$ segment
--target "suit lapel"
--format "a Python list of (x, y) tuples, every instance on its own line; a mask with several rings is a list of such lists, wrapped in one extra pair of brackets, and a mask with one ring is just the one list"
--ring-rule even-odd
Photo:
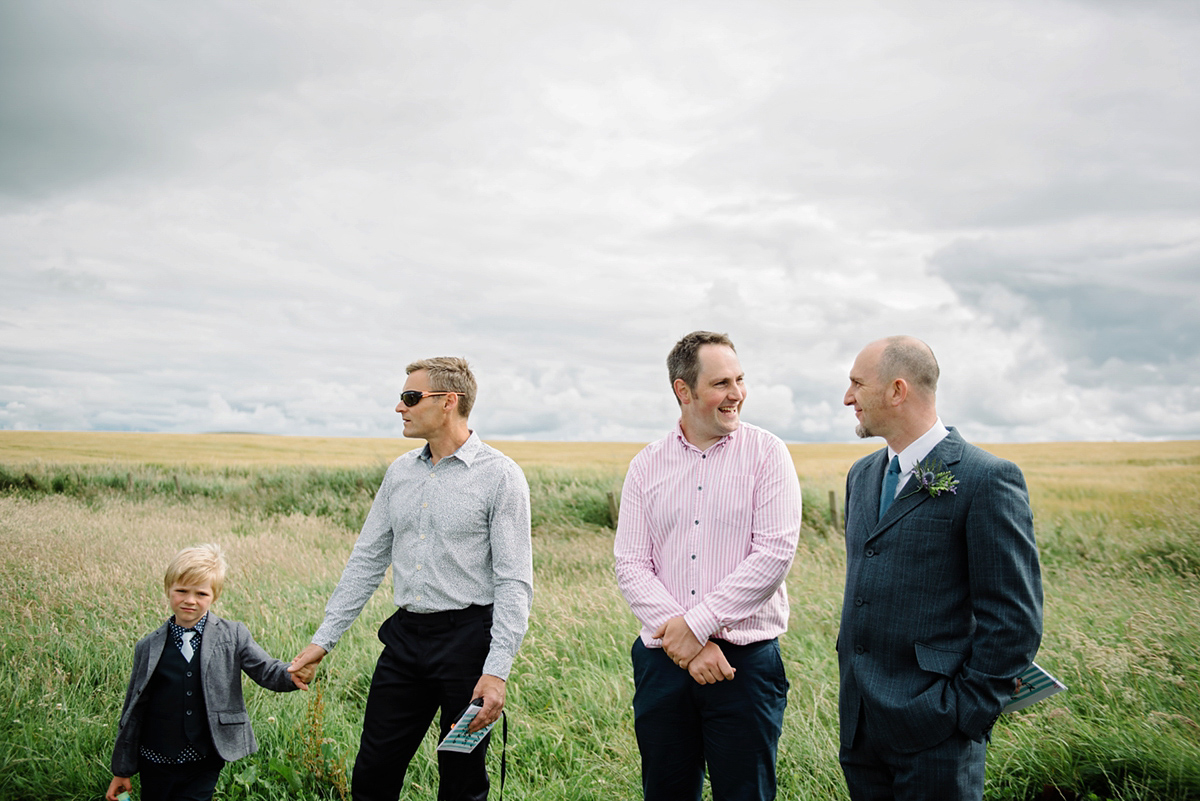
[(869, 514), (871, 522), (876, 520), (882, 488), (883, 472), (887, 463), (887, 447), (870, 455), (860, 474), (855, 492), (864, 499), (862, 503), (865, 511)]
[(205, 631), (204, 635), (201, 639), (200, 650), (202, 661), (209, 652), (217, 645), (216, 640), (224, 634), (224, 627), (225, 621), (214, 614), (210, 612), (205, 627)]
[[(877, 537), (907, 514), (915, 509), (931, 497), (928, 492), (918, 489), (915, 478), (909, 473), (898, 497), (875, 527), (870, 536)], [(931, 459), (948, 467), (961, 459), (964, 442), (953, 427), (947, 427), (950, 433), (936, 445), (923, 462)], [(877, 505), (881, 489), (881, 484), (875, 488), (875, 499)]]
[(147, 652), (148, 659), (145, 674), (141, 677), (142, 687), (146, 686), (153, 675), (169, 636), (169, 625), (165, 622), (159, 629), (155, 631)]

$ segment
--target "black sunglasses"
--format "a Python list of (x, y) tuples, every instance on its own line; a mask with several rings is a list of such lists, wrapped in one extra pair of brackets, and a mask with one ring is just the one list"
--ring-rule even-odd
[(462, 393), (448, 391), (444, 392), (426, 392), (415, 390), (401, 391), (400, 398), (406, 407), (413, 407), (419, 403), (424, 397), (446, 395), (462, 395)]

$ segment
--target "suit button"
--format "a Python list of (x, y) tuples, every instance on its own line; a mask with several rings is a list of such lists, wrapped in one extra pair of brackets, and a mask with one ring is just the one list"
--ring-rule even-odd
[(189, 698), (190, 697), (193, 695), (193, 691), (187, 691), (186, 694)]
[(864, 600), (860, 597), (861, 598), (856, 598), (854, 602), (855, 606), (861, 606), (864, 604)]
[(186, 715), (190, 716), (194, 713), (193, 712), (192, 710), (186, 710)]
[(856, 645), (854, 649), (855, 653), (860, 655), (864, 653), (865, 652), (865, 648), (864, 647), (860, 645)]

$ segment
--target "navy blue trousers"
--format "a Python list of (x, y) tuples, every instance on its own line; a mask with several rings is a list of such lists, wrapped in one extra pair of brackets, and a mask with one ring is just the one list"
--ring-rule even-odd
[[(379, 628), (379, 638), (385, 646), (378, 660), (369, 690), (359, 751), (352, 774), (353, 801), (397, 801), (408, 767), (440, 707), (440, 740), (472, 700), (471, 694), (480, 677), (491, 642), (492, 606), (421, 615), (399, 610)], [(486, 801), (489, 785), (485, 759), (490, 733), (471, 754), (438, 752), (439, 801)]]
[(788, 689), (777, 639), (741, 646), (718, 642), (724, 655), (737, 672), (734, 679), (701, 686), (659, 648), (646, 648), (639, 637), (631, 649), (635, 683), (634, 709), (636, 734), (641, 756), (644, 799), (648, 801), (699, 801), (706, 768), (714, 801), (765, 801), (776, 797), (776, 757)]
[(861, 705), (854, 743), (851, 748), (841, 748), (839, 756), (851, 798), (855, 801), (923, 801), (928, 798), (943, 801), (980, 801), (983, 796), (985, 773), (986, 743), (973, 741), (958, 731), (942, 742), (930, 748), (915, 752), (901, 753), (872, 732), (869, 713), (865, 700)]

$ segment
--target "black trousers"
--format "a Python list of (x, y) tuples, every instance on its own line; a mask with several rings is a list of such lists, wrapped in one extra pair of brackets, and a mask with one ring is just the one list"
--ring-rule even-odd
[[(367, 699), (362, 736), (352, 778), (353, 801), (397, 801), (408, 766), (440, 707), (440, 737), (444, 737), (467, 705), (481, 675), (491, 642), (492, 606), (474, 607), (430, 614), (415, 614), (400, 610), (385, 621), (378, 631), (384, 649), (378, 660)], [(485, 801), (489, 788), (485, 759), (489, 736), (470, 754), (438, 752), (439, 801)]]
[(156, 764), (139, 757), (140, 801), (211, 801), (221, 771), (226, 764), (213, 747), (208, 756), (199, 761), (180, 764)]

